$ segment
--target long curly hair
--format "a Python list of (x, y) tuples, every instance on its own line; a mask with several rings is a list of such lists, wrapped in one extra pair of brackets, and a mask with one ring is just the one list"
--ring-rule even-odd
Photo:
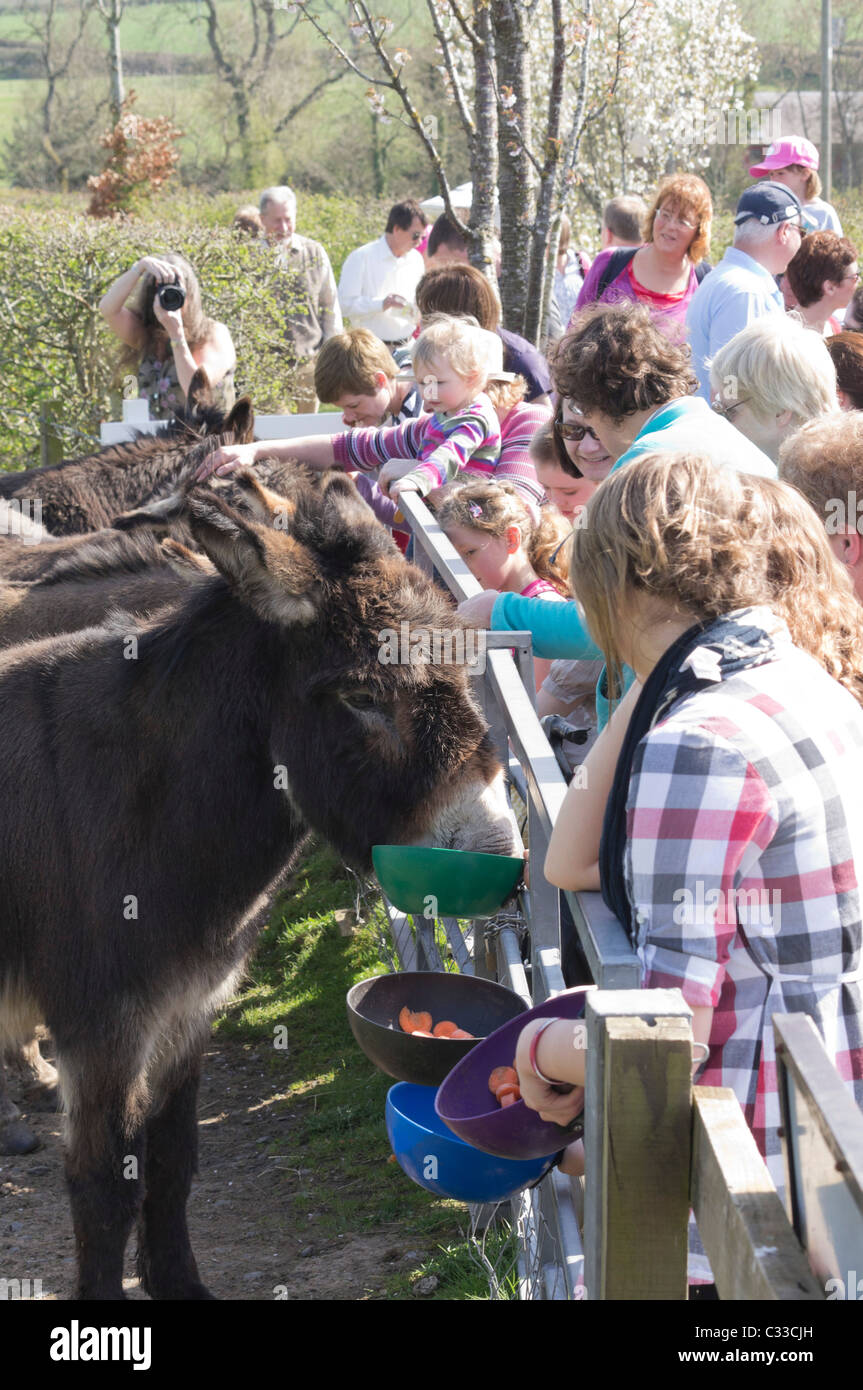
[[(143, 277), (129, 301), (129, 306), (140, 318), (142, 326), (142, 341), (136, 346), (128, 346), (120, 355), (119, 372), (136, 372), (139, 365), (147, 357), (157, 356), (164, 358), (168, 340), (167, 333), (155, 316), (154, 303), (158, 286), (153, 276), (148, 274)], [(179, 272), (186, 291), (186, 300), (182, 310), (183, 323), (187, 342), (192, 351), (212, 336), (214, 323), (203, 311), (199, 282), (191, 264), (178, 252), (159, 253), (159, 258), (176, 267)]]
[(443, 532), (457, 526), (502, 538), (510, 526), (517, 525), (521, 534), (523, 547), (530, 563), (538, 577), (550, 583), (568, 599), (570, 592), (566, 561), (559, 552), (562, 541), (571, 534), (571, 525), (551, 508), (544, 508), (539, 523), (533, 520), (523, 500), (513, 486), (507, 482), (490, 480), (467, 483), (448, 492), (437, 511), (437, 516)]
[(679, 453), (646, 455), (608, 478), (596, 491), (572, 540), (570, 580), (574, 595), (582, 603), (589, 629), (605, 655), (609, 673), (609, 689), (620, 689), (623, 661), (617, 632), (631, 591), (644, 591), (701, 620), (710, 620), (744, 607), (766, 605), (786, 621), (794, 643), (812, 656), (863, 704), (863, 617), (847, 574), (833, 555), (817, 516), (797, 492), (783, 483), (719, 469), (708, 458)]

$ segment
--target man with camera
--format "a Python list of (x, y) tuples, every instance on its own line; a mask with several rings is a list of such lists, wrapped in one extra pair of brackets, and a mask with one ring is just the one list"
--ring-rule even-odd
[(158, 256), (144, 256), (113, 283), (98, 306), (109, 327), (126, 346), (120, 366), (137, 376), (138, 394), (149, 399), (151, 418), (168, 418), (183, 405), (192, 376), (199, 367), (205, 368), (213, 388), (214, 401), (228, 408), (234, 402), (233, 375), (237, 359), (228, 326), (208, 318), (202, 310), (199, 284), (191, 266), (182, 256), (171, 252)]

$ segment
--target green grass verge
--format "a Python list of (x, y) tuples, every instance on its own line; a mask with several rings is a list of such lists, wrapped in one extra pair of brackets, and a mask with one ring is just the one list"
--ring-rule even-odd
[[(481, 1264), (465, 1238), (470, 1216), (464, 1205), (435, 1197), (412, 1183), (390, 1157), (384, 1119), (386, 1092), (393, 1082), (375, 1069), (354, 1042), (346, 1017), (345, 994), (355, 982), (384, 970), (375, 924), (361, 925), (350, 938), (340, 937), (332, 912), (354, 904), (353, 885), (330, 849), (314, 847), (307, 856), (287, 893), (277, 902), (254, 957), (246, 985), (216, 1024), (217, 1037), (257, 1045), (256, 1056), (273, 1079), (288, 1077), (288, 1085), (273, 1097), (273, 1113), (289, 1112), (294, 1122), (266, 1149), (275, 1165), (285, 1171), (284, 1191), (278, 1199), (291, 1201), (294, 1215), (317, 1212), (315, 1234), (333, 1239), (349, 1231), (360, 1235), (392, 1226), (394, 1248), (418, 1251), (416, 1264), (393, 1273), (386, 1292), (389, 1298), (408, 1298), (416, 1281), (432, 1273), (440, 1280), (433, 1299), (488, 1299), (490, 1290)], [(487, 1248), (509, 1266), (504, 1238), (496, 1235)], [(261, 1047), (263, 1039), (274, 1044), (280, 1028), (287, 1029), (287, 1068), (284, 1049)], [(313, 1175), (313, 1183), (296, 1183), (297, 1172)]]

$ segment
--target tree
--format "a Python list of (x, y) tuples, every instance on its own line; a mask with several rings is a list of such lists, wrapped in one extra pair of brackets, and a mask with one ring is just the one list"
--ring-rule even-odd
[[(354, 74), (369, 84), (369, 100), (380, 117), (407, 123), (425, 148), (449, 214), (468, 238), (473, 262), (488, 272), (495, 183), (499, 183), (503, 271), (501, 294), (506, 325), (535, 342), (540, 340), (549, 298), (561, 210), (564, 204), (600, 206), (608, 196), (636, 183), (646, 188), (678, 156), (691, 163), (693, 150), (682, 152), (670, 133), (682, 93), (728, 104), (751, 74), (754, 46), (741, 29), (733, 3), (710, 10), (705, 0), (609, 0), (598, 11), (593, 0), (581, 0), (576, 7), (552, 0), (425, 0), (438, 42), (447, 101), (453, 105), (468, 136), (474, 201), (469, 223), (463, 225), (452, 211), (449, 178), (436, 144), (434, 112), (420, 114), (407, 79), (404, 56), (386, 44), (393, 22), (372, 14), (364, 0), (349, 0), (350, 30), (365, 42), (367, 57), (360, 61), (348, 52), (344, 40), (333, 33), (315, 0), (293, 0), (292, 9), (299, 10)], [(644, 147), (632, 165), (633, 133)], [(402, 111), (387, 105), (387, 93)]]
[[(92, 7), (92, 0), (83, 0), (78, 9), (77, 20), (70, 34), (59, 34), (59, 0), (49, 0), (43, 5), (37, 5), (31, 0), (20, 0), (18, 9), (26, 23), (26, 28), (38, 47), (38, 56), (45, 83), (39, 111), (39, 143), (51, 166), (62, 192), (69, 192), (69, 163), (68, 130), (66, 122), (58, 116), (58, 101), (62, 83), (66, 80), (83, 36)], [(16, 130), (9, 154), (13, 153), (20, 142), (22, 132)]]
[[(237, 34), (235, 11), (221, 14), (216, 0), (202, 0), (201, 22), (205, 25), (208, 44), (219, 76), (229, 90), (237, 127), (245, 182), (255, 169), (258, 134), (255, 128), (255, 115), (265, 82), (273, 73), (278, 47), (290, 38), (299, 20), (295, 15), (280, 30), (276, 18), (277, 11), (284, 11), (286, 7), (275, 0), (248, 0), (251, 33)], [(344, 78), (344, 69), (326, 74), (287, 109), (276, 114), (268, 110), (269, 135), (279, 135), (327, 87)], [(230, 33), (225, 32), (222, 21), (227, 17), (230, 22)]]
[(114, 122), (119, 121), (125, 97), (123, 74), (122, 51), (120, 37), (120, 24), (125, 7), (126, 0), (96, 0), (96, 4), (106, 24), (109, 46), (109, 61), (111, 76), (111, 106)]

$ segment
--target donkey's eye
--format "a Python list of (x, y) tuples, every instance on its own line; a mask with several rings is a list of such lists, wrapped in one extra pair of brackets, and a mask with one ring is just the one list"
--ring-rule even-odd
[(379, 704), (378, 700), (375, 695), (367, 691), (359, 690), (344, 692), (342, 695), (342, 700), (352, 708), (361, 711), (369, 711), (377, 709)]

